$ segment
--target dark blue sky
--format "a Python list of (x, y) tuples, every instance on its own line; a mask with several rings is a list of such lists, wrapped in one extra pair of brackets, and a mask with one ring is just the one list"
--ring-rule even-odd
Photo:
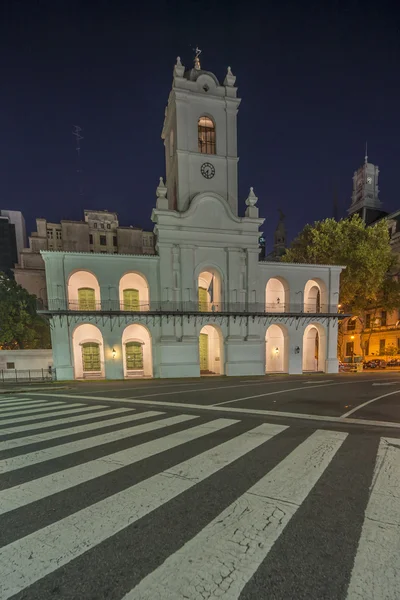
[[(0, 9), (0, 121), (0, 207), (23, 210), (30, 232), (38, 215), (54, 221), (81, 218), (84, 207), (118, 211), (121, 224), (151, 226), (150, 217), (159, 176), (164, 174), (164, 150), (160, 136), (176, 55), (180, 55), (184, 64), (191, 66), (195, 44), (202, 48), (202, 66), (223, 80), (227, 65), (231, 65), (242, 100), (238, 118), (239, 152), (239, 205), (243, 211), (249, 185), (256, 189), (268, 243), (278, 218), (278, 206), (286, 213), (289, 235), (294, 236), (306, 222), (331, 216), (335, 184), (342, 214), (349, 205), (353, 172), (363, 161), (365, 142), (368, 138), (369, 158), (381, 168), (380, 192), (386, 211), (399, 208), (400, 62), (400, 12), (395, 2), (339, 1), (324, 2), (172, 0), (163, 2), (124, 2), (116, 0), (74, 1), (5, 0)], [(83, 202), (77, 191), (75, 150), (72, 128), (76, 122), (84, 128), (81, 154), (85, 195)]]

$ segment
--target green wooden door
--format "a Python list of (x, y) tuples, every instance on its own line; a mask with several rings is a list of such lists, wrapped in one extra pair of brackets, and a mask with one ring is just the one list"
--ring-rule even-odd
[(199, 286), (198, 291), (198, 295), (199, 311), (205, 312), (208, 311), (208, 306), (209, 302), (208, 301), (209, 299), (207, 289)]
[(95, 294), (95, 290), (91, 288), (79, 288), (78, 291), (78, 304), (79, 310), (96, 310)]
[(200, 366), (200, 371), (207, 371), (209, 370), (208, 363), (208, 335), (206, 334), (200, 334), (199, 339), (199, 344)]
[(100, 350), (100, 346), (96, 343), (89, 342), (82, 344), (82, 350), (83, 372), (101, 372)]
[(126, 365), (127, 371), (134, 370), (143, 370), (143, 345), (139, 342), (130, 342), (126, 344)]
[(136, 289), (125, 289), (123, 292), (123, 301), (124, 305), (123, 310), (130, 311), (140, 311), (139, 296), (139, 291)]

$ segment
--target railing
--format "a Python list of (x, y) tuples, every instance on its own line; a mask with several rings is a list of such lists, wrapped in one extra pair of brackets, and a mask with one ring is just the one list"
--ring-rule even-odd
[(201, 313), (262, 314), (282, 313), (287, 314), (293, 313), (322, 314), (338, 314), (337, 304), (327, 305), (318, 305), (314, 303), (303, 305), (299, 303), (275, 303), (219, 302), (178, 301), (160, 301), (142, 302), (136, 305), (126, 304), (118, 300), (104, 300), (100, 303), (88, 304), (81, 304), (77, 300), (55, 299), (50, 299), (45, 303), (39, 300), (37, 308), (39, 312), (56, 313), (76, 312), (87, 313), (104, 312), (121, 313), (140, 313), (144, 312), (157, 313)]
[(47, 381), (52, 381), (55, 374), (55, 370), (41, 369), (20, 370), (10, 369), (5, 370), (0, 370), (0, 383), (15, 383), (24, 382)]

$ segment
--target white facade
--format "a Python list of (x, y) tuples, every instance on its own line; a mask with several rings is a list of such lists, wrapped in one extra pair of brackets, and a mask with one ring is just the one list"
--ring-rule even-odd
[(51, 349), (34, 349), (32, 350), (0, 350), (0, 382), (3, 380), (11, 380), (14, 376), (15, 371), (31, 371), (33, 375), (38, 371), (43, 369), (44, 373), (48, 373), (49, 367), (53, 367), (53, 357)]
[(341, 267), (259, 262), (259, 229), (264, 220), (258, 217), (257, 198), (252, 189), (246, 201), (245, 217), (238, 216), (236, 118), (239, 101), (230, 68), (222, 86), (211, 73), (196, 68), (185, 72), (178, 58), (162, 134), (166, 150), (166, 186), (161, 179), (157, 191), (157, 201), (152, 216), (157, 243), (155, 256), (103, 255), (92, 253), (44, 252), (49, 303), (45, 311), (51, 318), (54, 361), (58, 379), (97, 377), (116, 379), (127, 377), (196, 377), (203, 373), (238, 376), (259, 375), (269, 372), (337, 371), (337, 307)]

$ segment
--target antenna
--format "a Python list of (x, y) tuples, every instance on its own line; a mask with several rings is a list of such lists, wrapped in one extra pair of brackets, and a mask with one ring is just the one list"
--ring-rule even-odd
[(80, 152), (81, 148), (80, 145), (80, 141), (84, 139), (82, 135), (81, 136), (82, 128), (79, 126), (74, 124), (72, 133), (76, 140), (77, 164), (78, 183), (79, 187), (79, 194), (82, 198), (83, 194), (82, 172), (81, 165), (81, 161)]
[(367, 164), (368, 160), (368, 143), (366, 140), (365, 151), (365, 164)]

